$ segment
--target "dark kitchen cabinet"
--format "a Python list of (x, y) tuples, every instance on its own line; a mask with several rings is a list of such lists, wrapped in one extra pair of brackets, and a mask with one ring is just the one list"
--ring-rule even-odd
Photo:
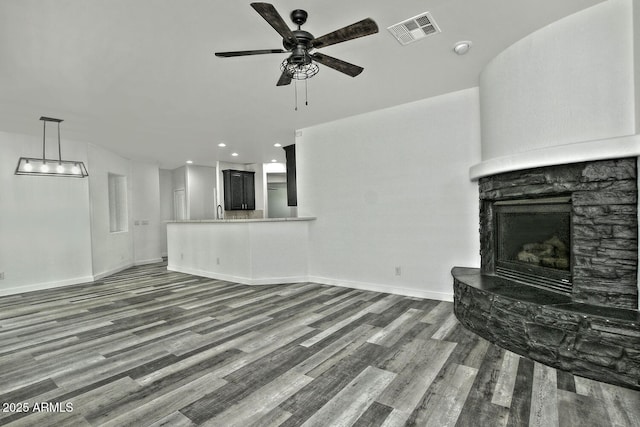
[(254, 172), (233, 170), (223, 170), (224, 190), (224, 196), (225, 210), (255, 210), (255, 179)]
[(285, 151), (286, 161), (286, 170), (287, 188), (287, 192), (288, 206), (297, 206), (297, 194), (296, 169), (295, 144), (283, 147)]

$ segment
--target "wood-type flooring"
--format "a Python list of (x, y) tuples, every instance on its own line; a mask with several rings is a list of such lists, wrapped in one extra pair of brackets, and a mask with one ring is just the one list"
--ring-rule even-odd
[(254, 287), (167, 271), (164, 263), (131, 268), (97, 282), (0, 298), (0, 424), (23, 426), (339, 426), (640, 426), (640, 393), (558, 371), (499, 348), (465, 330), (454, 317), (451, 303), (307, 283)]

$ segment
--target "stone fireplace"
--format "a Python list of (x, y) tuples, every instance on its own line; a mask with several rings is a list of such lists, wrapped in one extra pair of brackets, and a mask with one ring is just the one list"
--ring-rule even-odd
[(500, 346), (552, 366), (583, 376), (640, 389), (640, 317), (638, 313), (638, 204), (637, 159), (633, 157), (542, 167), (498, 174), (479, 179), (481, 269), (455, 267), (452, 272), (454, 277), (454, 307), (456, 315), (463, 325)]
[[(619, 308), (638, 309), (637, 261), (638, 257), (638, 232), (636, 158), (627, 158), (545, 167), (506, 173), (480, 179), (480, 210), (481, 267), (482, 273), (503, 275), (505, 268), (498, 239), (505, 228), (519, 228), (519, 235), (509, 235), (510, 240), (502, 245), (511, 247), (517, 258), (511, 264), (536, 267), (538, 277), (548, 276), (548, 288), (569, 295), (572, 301)], [(544, 242), (558, 240), (570, 251), (567, 269), (562, 261), (552, 267), (558, 256), (543, 254), (550, 249)], [(543, 255), (527, 254), (523, 245), (536, 246)], [(514, 217), (513, 224), (504, 225), (504, 207)], [(528, 256), (533, 263), (517, 260), (518, 254), (522, 260)], [(526, 278), (511, 277), (526, 284)], [(540, 262), (534, 266), (536, 257)]]

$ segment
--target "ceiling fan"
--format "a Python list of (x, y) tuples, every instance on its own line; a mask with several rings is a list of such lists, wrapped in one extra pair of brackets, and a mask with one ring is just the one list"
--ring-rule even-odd
[(378, 32), (377, 24), (372, 19), (368, 18), (337, 30), (317, 38), (300, 28), (306, 21), (308, 15), (306, 11), (298, 9), (291, 12), (291, 20), (298, 26), (298, 30), (291, 30), (277, 11), (274, 6), (268, 3), (251, 3), (251, 5), (283, 38), (283, 49), (269, 49), (242, 51), (216, 52), (215, 55), (219, 57), (231, 57), (292, 52), (281, 64), (281, 75), (276, 86), (289, 85), (293, 79), (308, 79), (317, 73), (319, 69), (314, 61), (353, 77), (357, 76), (362, 72), (363, 68), (318, 52), (311, 52), (315, 49), (373, 34)]

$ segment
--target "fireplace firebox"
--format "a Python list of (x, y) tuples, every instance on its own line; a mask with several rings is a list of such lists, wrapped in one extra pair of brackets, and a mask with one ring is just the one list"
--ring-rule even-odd
[(551, 198), (509, 200), (495, 202), (493, 209), (495, 217), (495, 246), (496, 250), (495, 273), (499, 276), (567, 295), (572, 292), (571, 261), (571, 197), (555, 197)]

